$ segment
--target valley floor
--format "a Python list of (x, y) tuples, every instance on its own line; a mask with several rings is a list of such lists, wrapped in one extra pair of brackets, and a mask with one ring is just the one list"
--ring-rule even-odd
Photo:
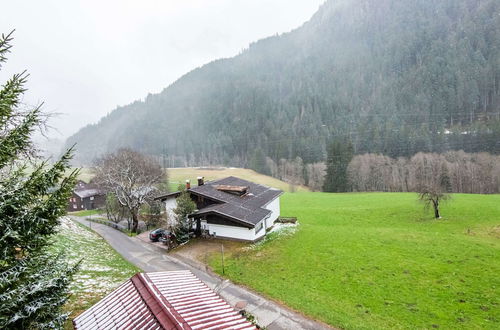
[[(249, 248), (231, 249), (227, 251), (225, 261), (225, 276), (238, 283), (244, 284), (297, 310), (334, 326), (348, 329), (417, 328), (437, 328), (498, 329), (500, 325), (500, 211), (500, 195), (456, 195), (442, 207), (443, 220), (434, 220), (430, 210), (425, 211), (414, 193), (374, 193), (352, 194), (296, 193), (282, 196), (282, 216), (297, 216), (300, 223), (298, 231), (290, 235), (270, 234), (267, 240)], [(217, 272), (222, 273), (220, 253), (215, 253), (208, 257), (208, 262)]]

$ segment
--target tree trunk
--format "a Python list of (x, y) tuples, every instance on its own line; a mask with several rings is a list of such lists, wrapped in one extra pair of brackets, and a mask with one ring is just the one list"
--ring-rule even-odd
[(132, 228), (131, 232), (133, 233), (137, 233), (138, 225), (138, 209), (133, 209), (132, 211), (131, 209), (132, 223)]
[(433, 201), (433, 203), (435, 218), (438, 219), (442, 217), (440, 217), (439, 208), (439, 202)]

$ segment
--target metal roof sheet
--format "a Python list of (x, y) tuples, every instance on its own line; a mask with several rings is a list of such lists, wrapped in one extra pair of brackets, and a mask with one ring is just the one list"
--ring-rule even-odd
[(249, 322), (217, 294), (189, 271), (172, 271), (153, 273), (137, 274), (88, 310), (75, 318), (73, 322), (75, 329), (257, 329), (254, 325)]

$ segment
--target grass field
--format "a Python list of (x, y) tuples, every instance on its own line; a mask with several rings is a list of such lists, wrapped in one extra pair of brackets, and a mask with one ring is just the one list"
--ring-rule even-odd
[(96, 210), (84, 210), (73, 212), (69, 212), (68, 214), (81, 217), (85, 217), (89, 216), (98, 215), (103, 213), (103, 211), (98, 209), (94, 209)]
[(121, 284), (140, 270), (122, 258), (106, 241), (96, 234), (88, 229), (64, 217), (61, 225), (61, 229), (55, 238), (55, 248), (60, 251), (64, 251), (68, 255), (71, 262), (75, 264), (78, 260), (82, 259), (81, 269), (76, 275), (71, 289), (72, 295), (65, 306), (66, 310), (71, 312), (70, 319), (67, 323), (65, 328), (72, 330), (71, 319), (90, 307)]
[[(179, 184), (184, 184), (186, 179), (190, 180), (192, 185), (197, 185), (197, 177), (201, 176), (205, 177), (205, 180), (213, 180), (223, 178), (229, 176), (235, 176), (257, 183), (277, 188), (287, 192), (295, 191), (300, 192), (306, 192), (310, 190), (304, 186), (293, 186), (283, 181), (261, 174), (249, 169), (235, 168), (206, 169), (194, 168), (173, 168), (171, 169), (167, 169), (169, 180), (169, 187), (171, 191), (176, 191)], [(78, 178), (88, 183), (92, 179), (93, 175), (91, 168), (82, 168)]]
[(92, 169), (88, 168), (81, 168), (80, 171), (78, 178), (79, 179), (87, 183), (94, 177), (94, 173), (93, 175)]
[(171, 189), (175, 191), (180, 183), (184, 184), (186, 179), (190, 179), (192, 185), (197, 185), (197, 177), (201, 176), (205, 177), (205, 180), (213, 180), (231, 176), (237, 177), (257, 183), (277, 188), (287, 192), (294, 190), (298, 192), (310, 191), (307, 187), (301, 186), (294, 186), (292, 189), (291, 185), (285, 182), (256, 172), (252, 170), (239, 168), (206, 169), (192, 168), (173, 168), (168, 170), (169, 180)]
[[(282, 216), (298, 216), (300, 224), (298, 231), (290, 237), (275, 237), (249, 250), (239, 250), (225, 257), (225, 274), (236, 282), (244, 284), (311, 316), (334, 326), (349, 329), (381, 329), (386, 328), (417, 329), (430, 328), (453, 329), (500, 329), (500, 195), (456, 195), (442, 207), (443, 220), (433, 220), (430, 210), (426, 213), (414, 194), (395, 193), (337, 194), (311, 193), (284, 194), (282, 198)], [(220, 255), (213, 255), (209, 260), (212, 267), (220, 273)]]

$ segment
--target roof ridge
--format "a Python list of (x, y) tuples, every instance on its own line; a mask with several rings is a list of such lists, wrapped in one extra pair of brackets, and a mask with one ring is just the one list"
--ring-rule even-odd
[(73, 320), (74, 329), (107, 329), (111, 327), (126, 328), (181, 330), (204, 329), (208, 328), (231, 329), (235, 328), (256, 329), (253, 325), (223, 298), (189, 270), (179, 270), (136, 274), (93, 306)]
[(191, 329), (185, 320), (163, 296), (146, 274), (138, 273), (130, 279), (142, 299), (160, 325), (165, 329)]

